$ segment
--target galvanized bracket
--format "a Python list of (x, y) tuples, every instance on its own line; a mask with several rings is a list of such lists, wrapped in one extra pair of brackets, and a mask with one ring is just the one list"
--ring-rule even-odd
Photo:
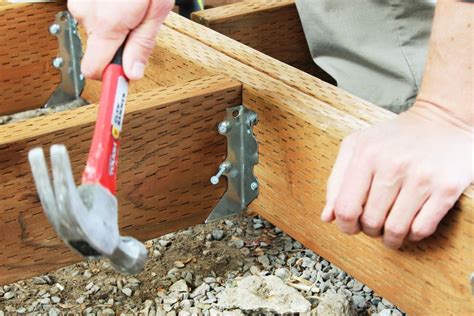
[(77, 23), (67, 10), (56, 14), (55, 22), (49, 28), (50, 34), (58, 38), (59, 46), (59, 54), (52, 62), (53, 67), (61, 71), (61, 82), (48, 100), (45, 106), (47, 108), (53, 108), (62, 105), (67, 105), (73, 103), (79, 106), (88, 103), (80, 97), (85, 85), (85, 77), (81, 74), (80, 65), (82, 54), (82, 44), (77, 29)]
[(207, 219), (206, 223), (236, 214), (245, 212), (248, 206), (259, 194), (259, 183), (253, 172), (253, 168), (258, 162), (258, 146), (257, 141), (253, 132), (253, 127), (258, 121), (257, 114), (253, 111), (242, 106), (238, 106), (227, 109), (225, 120), (218, 125), (218, 133), (227, 137), (227, 155), (226, 159), (220, 166), (216, 175), (211, 178), (211, 183), (215, 185), (219, 183), (219, 178), (223, 175), (227, 177), (227, 190)]

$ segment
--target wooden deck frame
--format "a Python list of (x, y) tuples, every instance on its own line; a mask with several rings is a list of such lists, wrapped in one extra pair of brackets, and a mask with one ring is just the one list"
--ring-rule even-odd
[[(225, 157), (225, 138), (217, 134), (216, 126), (225, 116), (225, 110), (229, 107), (241, 104), (241, 83), (219, 75), (196, 80), (191, 82), (131, 95), (125, 120), (119, 168), (117, 191), (122, 234), (131, 234), (143, 240), (149, 239), (203, 222), (225, 190), (224, 185), (212, 186), (209, 181), (219, 164)], [(59, 143), (67, 145), (76, 179), (80, 179), (90, 144), (97, 106), (91, 105), (77, 109), (54, 114), (0, 127), (0, 177), (1, 181), (0, 206), (0, 284), (9, 282), (46, 272), (79, 261), (80, 257), (71, 252), (56, 235), (43, 213), (36, 192), (27, 160), (27, 151), (37, 146), (47, 148), (52, 144)]]
[[(387, 250), (380, 241), (360, 235), (350, 237), (342, 234), (332, 225), (320, 223), (319, 214), (323, 204), (326, 179), (335, 158), (340, 141), (350, 132), (393, 117), (393, 115), (315, 78), (204, 27), (172, 14), (157, 41), (158, 46), (153, 55), (146, 82), (136, 89), (146, 91), (155, 83), (164, 85), (192, 80), (211, 74), (222, 74), (243, 84), (243, 103), (259, 113), (260, 121), (255, 130), (260, 146), (260, 163), (256, 169), (261, 185), (261, 196), (253, 203), (251, 209), (260, 214), (312, 249), (371, 287), (378, 293), (412, 314), (444, 314), (462, 315), (474, 312), (474, 300), (470, 293), (469, 274), (474, 270), (472, 254), (473, 234), (473, 187), (469, 188), (443, 223), (435, 236), (423, 242), (406, 246), (400, 251)], [(18, 171), (0, 172), (0, 206), (0, 217), (13, 214), (9, 224), (15, 229), (6, 231), (0, 239), (10, 238), (13, 243), (36, 238), (39, 242), (26, 260), (43, 259), (48, 243), (59, 245), (48, 228), (37, 203), (28, 170), (24, 168)], [(25, 152), (38, 134), (34, 129), (33, 120), (0, 127), (0, 152), (8, 142), (7, 151), (14, 147), (24, 155), (16, 158), (18, 164), (25, 163)], [(69, 140), (77, 138), (82, 128), (90, 133), (90, 129), (80, 122), (91, 122), (94, 111), (80, 109), (73, 113), (59, 114), (38, 119), (51, 128), (51, 124), (63, 122), (65, 116), (78, 119), (65, 121), (63, 130), (54, 135), (59, 139)], [(129, 226), (127, 232), (142, 238), (155, 237), (161, 233), (156, 224), (144, 222), (143, 226)], [(133, 115), (133, 105), (148, 98), (141, 96), (172, 91), (173, 87), (149, 92), (140, 92), (130, 103), (130, 124), (142, 115)], [(45, 272), (52, 268), (53, 259), (47, 258), (37, 267), (23, 269), (21, 276), (26, 277), (28, 272), (35, 273)], [(31, 209), (21, 209), (15, 204), (5, 212), (3, 201), (22, 202), (25, 198), (36, 203)], [(15, 175), (25, 183), (8, 195), (8, 181)], [(13, 275), (12, 270), (6, 270), (5, 261), (10, 258), (0, 255), (0, 276)], [(136, 157), (126, 155), (126, 147), (120, 165), (137, 162)], [(213, 166), (209, 162), (209, 173), (213, 172), (223, 153), (214, 153)], [(28, 218), (33, 233), (25, 235), (22, 228), (24, 218)], [(146, 201), (146, 194), (133, 195), (137, 206)], [(121, 212), (122, 227), (126, 227), (133, 218)], [(202, 222), (204, 213), (199, 216), (190, 216), (191, 220), (186, 225)], [(0, 171), (8, 166), (0, 153)], [(208, 175), (200, 174), (198, 179), (207, 184)], [(183, 226), (175, 223), (168, 225), (167, 231)], [(77, 157), (85, 154), (87, 146), (77, 151)], [(130, 193), (121, 199), (125, 209)], [(4, 277), (0, 283), (20, 277), (17, 273), (9, 279)], [(214, 195), (205, 201), (198, 199), (199, 203), (211, 203)], [(129, 133), (123, 139), (136, 137), (136, 133)], [(233, 81), (221, 77), (224, 82), (235, 85)], [(144, 136), (150, 138), (151, 124)], [(39, 139), (39, 144), (49, 145), (45, 139)], [(151, 164), (149, 172), (155, 172), (156, 165)], [(58, 262), (57, 266), (72, 262), (66, 260)], [(8, 247), (9, 243), (1, 242), (0, 247)], [(136, 181), (140, 182), (144, 175), (140, 175)], [(149, 205), (148, 213), (156, 205)], [(159, 80), (161, 69), (164, 79)], [(149, 185), (144, 192), (151, 192)], [(197, 84), (198, 80), (187, 84)]]

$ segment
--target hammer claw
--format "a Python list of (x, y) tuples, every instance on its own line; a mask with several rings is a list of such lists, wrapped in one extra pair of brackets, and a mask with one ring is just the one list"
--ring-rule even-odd
[(42, 148), (35, 148), (29, 152), (28, 157), (34, 180), (37, 189), (41, 204), (45, 212), (49, 219), (52, 223), (55, 228), (59, 228), (59, 225), (56, 214), (59, 212), (56, 201), (56, 198), (52, 187), (48, 169), (45, 158), (44, 153)]

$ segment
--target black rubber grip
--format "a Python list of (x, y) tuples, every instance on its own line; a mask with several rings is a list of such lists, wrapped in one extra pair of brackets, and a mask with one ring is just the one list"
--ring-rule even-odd
[(123, 53), (125, 45), (125, 41), (119, 48), (115, 54), (111, 62), (111, 64), (122, 65), (123, 63)]

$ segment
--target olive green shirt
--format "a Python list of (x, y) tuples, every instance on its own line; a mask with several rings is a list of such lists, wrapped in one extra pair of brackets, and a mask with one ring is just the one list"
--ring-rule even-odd
[(421, 0), (295, 0), (311, 53), (315, 62), (335, 79), (340, 87), (358, 96), (397, 113), (404, 111), (412, 105), (418, 93), (427, 56), (427, 51), (435, 5), (435, 1)]

